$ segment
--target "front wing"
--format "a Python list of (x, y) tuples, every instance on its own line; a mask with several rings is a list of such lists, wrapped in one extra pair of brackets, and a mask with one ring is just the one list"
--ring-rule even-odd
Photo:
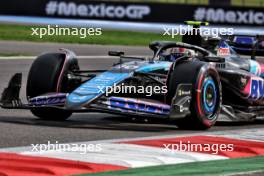
[[(22, 78), (22, 74), (17, 72), (11, 79), (7, 88), (3, 91), (2, 96), (0, 100), (0, 107), (7, 109), (26, 109), (31, 110), (45, 108), (54, 108), (74, 112), (85, 112), (83, 113), (92, 112), (96, 112), (109, 113), (121, 115), (164, 118), (177, 119), (183, 118), (190, 114), (191, 94), (187, 95), (183, 95), (179, 92), (188, 92), (192, 86), (187, 84), (183, 84), (178, 87), (177, 92), (173, 100), (172, 106), (158, 101), (142, 99), (124, 97), (120, 97), (112, 96), (111, 97), (101, 96), (96, 99), (89, 104), (85, 104), (81, 106), (77, 109), (67, 109), (65, 105), (66, 99), (68, 95), (67, 93), (51, 93), (32, 98), (28, 100), (28, 103), (23, 103), (19, 97), (20, 93)], [(241, 107), (237, 108), (233, 106), (227, 105), (222, 105), (222, 110), (219, 117), (219, 121), (250, 121), (254, 120), (259, 113), (263, 114), (264, 107), (247, 107), (245, 110), (245, 107)]]
[[(173, 104), (173, 109), (171, 106), (161, 102), (148, 99), (143, 99), (123, 97), (111, 96), (112, 97), (101, 96), (96, 99), (88, 104), (82, 104), (79, 108), (75, 109), (68, 109), (65, 105), (66, 99), (69, 94), (65, 93), (50, 93), (29, 99), (28, 98), (28, 103), (22, 103), (20, 97), (20, 93), (22, 78), (22, 73), (17, 73), (10, 79), (8, 87), (4, 91), (1, 98), (0, 105), (2, 108), (9, 109), (29, 109), (29, 110), (45, 108), (54, 108), (74, 112), (98, 112), (119, 114), (135, 116), (157, 117), (168, 118), (170, 117), (175, 118), (180, 118), (184, 117), (190, 113), (189, 109), (190, 103), (191, 95), (181, 96), (176, 95), (175, 100)], [(189, 85), (182, 85), (178, 90), (179, 92), (186, 91), (192, 87)]]

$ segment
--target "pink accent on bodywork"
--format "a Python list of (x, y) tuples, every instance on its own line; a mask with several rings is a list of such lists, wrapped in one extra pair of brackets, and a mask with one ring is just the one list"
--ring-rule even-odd
[(260, 68), (260, 75), (263, 76), (264, 76), (264, 64), (260, 63), (259, 62)]
[(66, 64), (68, 59), (68, 55), (65, 51), (65, 58), (62, 69), (61, 70), (57, 83), (57, 85), (56, 92), (60, 92), (60, 87), (61, 89), (60, 84), (62, 81), (63, 74), (65, 67)]
[(242, 92), (247, 96), (250, 96), (251, 94), (251, 88), (252, 80), (261, 80), (263, 79), (257, 76), (253, 75), (249, 78), (249, 82), (248, 80), (247, 84)]
[(202, 74), (199, 79), (198, 83), (197, 92), (198, 90), (197, 95), (197, 102), (198, 112), (200, 116), (203, 116), (204, 114), (202, 110), (201, 103), (201, 99), (200, 101), (201, 97), (202, 85), (202, 81), (204, 77), (204, 74)]
[(246, 95), (249, 95), (251, 90), (251, 77), (248, 82), (247, 83), (247, 84), (242, 92)]

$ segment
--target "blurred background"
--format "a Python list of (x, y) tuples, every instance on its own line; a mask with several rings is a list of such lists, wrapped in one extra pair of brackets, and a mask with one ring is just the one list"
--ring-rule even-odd
[[(153, 2), (168, 3), (183, 4), (204, 5), (219, 5), (234, 6), (238, 6), (255, 7), (260, 7), (264, 5), (264, 1), (262, 0), (220, 0), (222, 1), (216, 0), (125, 0), (123, 1), (132, 2)], [(119, 1), (117, 0), (111, 0), (114, 1)]]
[[(162, 35), (164, 32), (164, 26), (172, 28), (178, 28), (185, 20), (200, 21), (206, 21), (210, 23), (210, 27), (231, 27), (235, 29), (236, 34), (256, 35), (264, 33), (264, 0), (169, 0), (111, 0), (109, 1), (101, 0), (29, 0), (25, 1), (17, 0), (2, 0), (0, 3), (0, 40), (30, 41), (37, 42), (73, 43), (90, 44), (133, 45), (147, 45), (150, 41), (157, 40), (173, 40), (180, 41), (182, 36), (171, 37)], [(47, 25), (63, 27), (69, 27), (102, 28), (103, 32), (103, 36), (95, 36), (82, 39), (75, 36), (46, 36), (42, 38), (32, 35), (32, 27), (48, 26)]]

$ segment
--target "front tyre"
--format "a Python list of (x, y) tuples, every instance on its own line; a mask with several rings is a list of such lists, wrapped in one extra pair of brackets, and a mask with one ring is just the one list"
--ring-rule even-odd
[(178, 127), (184, 129), (207, 129), (213, 126), (216, 122), (221, 109), (222, 96), (220, 79), (217, 71), (212, 67), (206, 64), (199, 62), (186, 62), (179, 64), (171, 74), (169, 87), (169, 91), (175, 92), (170, 94), (174, 96), (177, 88), (179, 84), (184, 83), (192, 84), (192, 97), (190, 105), (190, 110), (191, 114), (182, 119), (176, 121)]
[(191, 104), (191, 115), (181, 122), (179, 122), (179, 126), (184, 126), (188, 125), (188, 122), (192, 121), (192, 123), (189, 127), (196, 129), (207, 129), (212, 127), (216, 122), (221, 109), (222, 96), (221, 91), (221, 85), (217, 71), (213, 68), (207, 67), (207, 66), (203, 68), (205, 69), (204, 70), (200, 70), (200, 72), (197, 77), (195, 83), (196, 88), (195, 89), (194, 95), (192, 98), (193, 100)]
[[(67, 71), (74, 69), (78, 69), (78, 63), (76, 59), (74, 59), (67, 61), (66, 60), (65, 54), (61, 53), (53, 53), (49, 54), (45, 54), (38, 57), (33, 63), (31, 67), (28, 75), (27, 88), (27, 97), (30, 98), (34, 97), (48, 93), (55, 92), (62, 92), (66, 91), (67, 84), (63, 78)], [(71, 116), (72, 112), (53, 108), (46, 108), (42, 108), (32, 109), (31, 111), (33, 114), (41, 119), (48, 120), (52, 120), (59, 121), (64, 120)]]

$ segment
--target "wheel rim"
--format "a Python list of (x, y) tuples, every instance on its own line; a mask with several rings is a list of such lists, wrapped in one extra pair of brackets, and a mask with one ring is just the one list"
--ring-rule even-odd
[(215, 83), (212, 77), (209, 77), (205, 79), (203, 86), (203, 92), (202, 90), (203, 95), (203, 99), (204, 110), (207, 118), (210, 119), (214, 118), (214, 116), (213, 115), (217, 106), (217, 92)]

